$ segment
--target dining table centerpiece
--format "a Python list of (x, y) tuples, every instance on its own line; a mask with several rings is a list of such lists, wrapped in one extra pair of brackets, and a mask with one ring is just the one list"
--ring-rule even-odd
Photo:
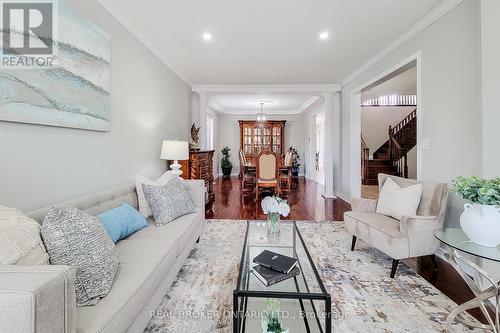
[(281, 198), (276, 196), (269, 196), (264, 198), (261, 202), (261, 206), (264, 214), (268, 215), (267, 230), (268, 236), (275, 237), (279, 236), (280, 232), (280, 226), (279, 224), (280, 220), (280, 216), (287, 217), (290, 212), (290, 207), (288, 204), (287, 200)]

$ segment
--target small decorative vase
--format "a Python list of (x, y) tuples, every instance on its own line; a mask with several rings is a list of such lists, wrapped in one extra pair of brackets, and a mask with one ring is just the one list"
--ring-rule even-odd
[(460, 220), (460, 224), (465, 234), (469, 237), (471, 241), (479, 245), (489, 247), (496, 247), (500, 242), (500, 208), (493, 205), (470, 204), (466, 203), (464, 206), (464, 211), (461, 215)]
[(280, 218), (280, 214), (278, 213), (269, 213), (268, 215), (267, 232), (269, 237), (278, 237), (280, 233), (280, 224), (279, 226)]
[(268, 299), (266, 303), (267, 303), (266, 310), (263, 317), (261, 321), (262, 333), (288, 333), (290, 329), (285, 329), (282, 324), (279, 318), (280, 310), (280, 300), (274, 300)]

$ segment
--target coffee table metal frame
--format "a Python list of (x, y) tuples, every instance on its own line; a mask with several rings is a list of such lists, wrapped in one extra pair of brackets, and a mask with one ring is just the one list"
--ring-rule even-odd
[[(243, 272), (244, 259), (249, 260), (248, 245), (248, 236), (250, 223), (258, 223), (255, 221), (247, 221), (247, 226), (240, 264), (237, 286), (233, 293), (233, 333), (245, 333), (245, 315), (247, 308), (248, 298), (297, 299), (299, 302), (302, 312), (304, 312), (304, 301), (310, 301), (318, 326), (321, 333), (332, 333), (332, 327), (331, 297), (326, 290), (302, 236), (298, 229), (295, 221), (291, 222), (280, 222), (283, 223), (291, 223), (293, 226), (293, 246), (294, 257), (298, 259), (298, 263), (301, 273), (293, 278), (298, 292), (260, 291), (248, 290), (248, 285), (249, 277), (247, 276), (246, 281), (247, 285), (243, 289), (241, 285), (242, 274), (251, 274), (251, 271)], [(313, 272), (321, 293), (310, 292), (306, 279), (302, 271), (302, 267), (296, 251), (296, 236), (298, 236)], [(325, 301), (325, 325), (323, 330), (316, 308), (314, 304), (314, 300)], [(297, 279), (303, 277), (307, 292), (300, 292)], [(303, 318), (307, 333), (310, 332), (309, 324), (307, 315), (303, 315)], [(242, 301), (238, 302), (240, 298)]]
[[(449, 246), (450, 250), (445, 255), (447, 260), (461, 276), (475, 295), (473, 299), (462, 304), (453, 309), (449, 315), (446, 322), (446, 327), (447, 331), (451, 332), (451, 326), (454, 320), (472, 328), (476, 328), (493, 331), (495, 333), (500, 333), (500, 282), (496, 281), (482, 268), (459, 253), (461, 251), (485, 259), (494, 260), (478, 253), (460, 247), (460, 244), (471, 241), (465, 240), (456, 244), (447, 240), (443, 235), (446, 235), (445, 232), (436, 232), (435, 237), (445, 244)], [(479, 308), (489, 324), (486, 325), (478, 322), (472, 322), (462, 317), (468, 309)], [(481, 290), (480, 286), (463, 269), (464, 265), (475, 271), (480, 276), (484, 278), (491, 285), (485, 290)], [(486, 303), (492, 298), (495, 299), (495, 319), (488, 312)]]

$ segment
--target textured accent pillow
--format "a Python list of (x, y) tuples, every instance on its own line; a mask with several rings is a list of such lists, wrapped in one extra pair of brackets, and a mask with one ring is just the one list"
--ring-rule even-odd
[(149, 225), (143, 215), (130, 205), (124, 203), (120, 206), (97, 215), (97, 218), (101, 221), (114, 243), (130, 235), (143, 228)]
[(377, 205), (377, 213), (390, 216), (396, 219), (401, 220), (403, 216), (415, 216), (418, 207), (420, 203), (422, 192), (422, 184), (418, 184), (405, 187), (402, 187), (395, 183), (392, 178), (388, 177), (382, 187)]
[(179, 217), (196, 211), (193, 203), (180, 180), (177, 178), (173, 178), (165, 186), (157, 186), (142, 184), (143, 188), (146, 200), (147, 200), (151, 208), (155, 222), (155, 224), (160, 225), (166, 224)]
[(49, 257), (45, 249), (40, 233), (40, 225), (34, 220), (29, 218), (17, 209), (0, 206), (0, 265), (44, 265), (48, 264)]
[(96, 305), (100, 299), (108, 294), (110, 290), (119, 265), (118, 256), (115, 246), (102, 224), (97, 218), (87, 214), (76, 208), (69, 205), (63, 209), (52, 208), (44, 219), (41, 230), (42, 236), (49, 255), (51, 264), (58, 265), (67, 265), (76, 267), (76, 279), (75, 286), (77, 306)]
[(143, 190), (142, 184), (152, 185), (157, 186), (162, 186), (168, 183), (174, 176), (170, 171), (166, 171), (158, 180), (153, 180), (145, 176), (139, 175), (135, 176), (136, 184), (136, 188), (138, 199), (139, 208), (139, 212), (146, 218), (152, 217), (152, 212), (150, 207), (145, 197)]

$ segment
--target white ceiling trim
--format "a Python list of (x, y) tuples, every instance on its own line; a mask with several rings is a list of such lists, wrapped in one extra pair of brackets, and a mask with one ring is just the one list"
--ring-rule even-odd
[(254, 94), (277, 93), (333, 93), (341, 92), (341, 86), (338, 84), (231, 84), (227, 85), (209, 84), (195, 84), (191, 86), (193, 91), (199, 93), (243, 93)]
[(350, 82), (356, 77), (380, 61), (385, 57), (406, 43), (421, 32), (459, 5), (464, 0), (446, 0), (429, 13), (403, 34), (365, 63), (365, 64), (355, 71), (342, 81), (341, 85), (344, 86)]
[[(264, 114), (269, 115), (293, 115), (300, 114), (303, 110), (299, 109), (283, 110), (272, 110), (272, 111), (264, 109)], [(229, 110), (223, 110), (219, 112), (218, 113), (230, 115), (255, 115), (261, 112), (260, 111), (255, 109), (250, 110), (239, 110), (235, 111)]]
[(120, 8), (109, 1), (101, 0), (97, 0), (108, 12), (108, 13), (114, 17), (130, 32), (141, 42), (174, 73), (188, 85), (191, 87), (193, 83), (188, 80), (186, 75), (172, 64), (171, 60), (166, 56), (157, 51), (153, 45), (152, 41), (144, 34), (141, 31), (123, 12)]

